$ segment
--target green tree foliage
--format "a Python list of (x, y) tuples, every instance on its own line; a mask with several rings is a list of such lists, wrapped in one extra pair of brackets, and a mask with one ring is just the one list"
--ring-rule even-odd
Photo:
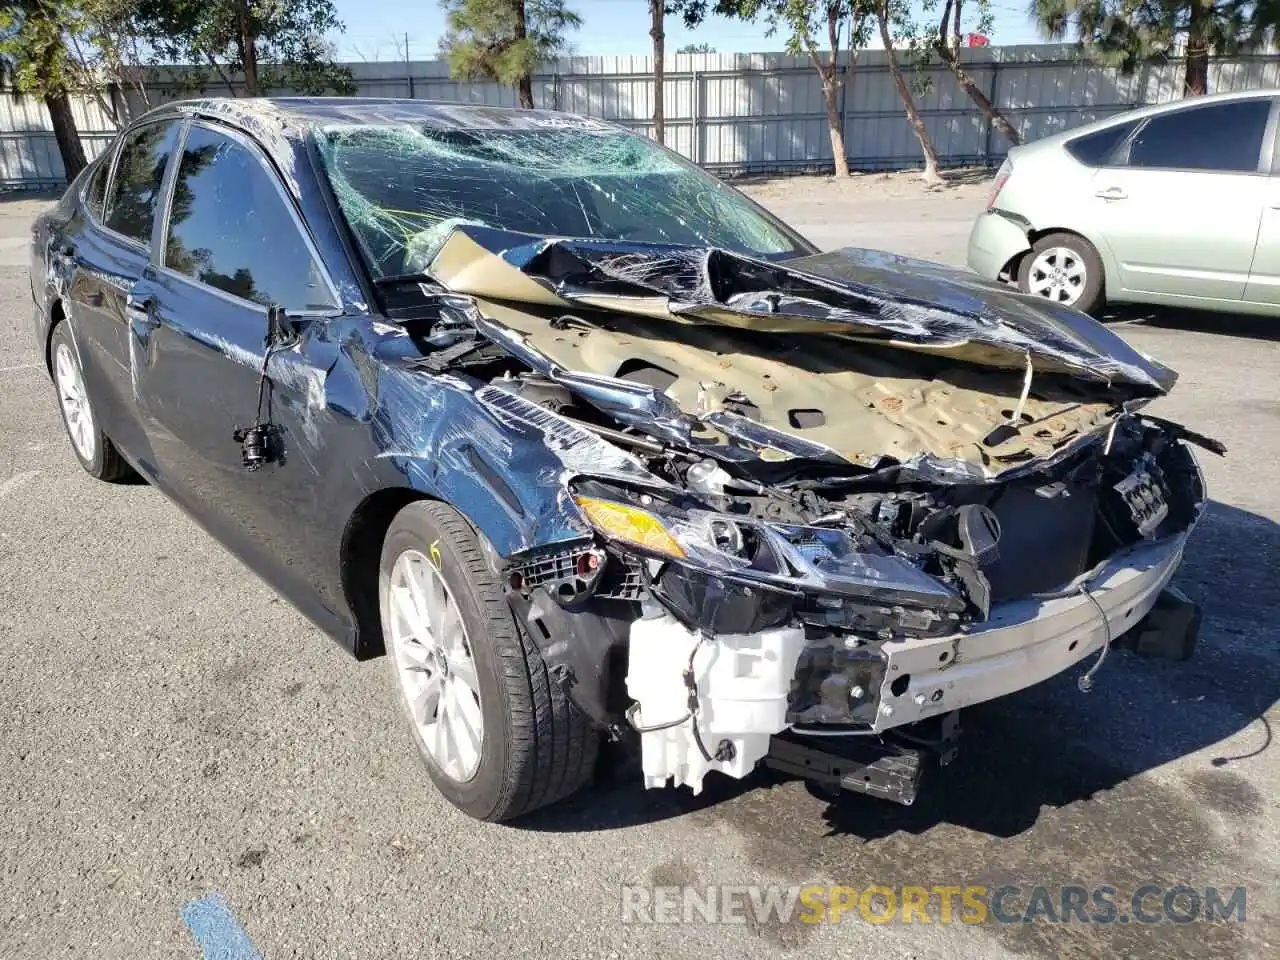
[[(786, 38), (786, 49), (794, 55), (807, 55), (818, 72), (822, 85), (835, 171), (838, 177), (848, 176), (839, 91), (847, 79), (840, 74), (840, 57), (843, 42), (847, 51), (847, 70), (852, 71), (858, 50), (866, 45), (876, 20), (873, 0), (716, 0), (713, 10), (717, 14), (766, 23), (770, 37), (780, 31)], [(825, 53), (819, 48), (820, 40), (825, 35)]]
[(1273, 39), (1280, 12), (1278, 0), (1072, 0), (1031, 0), (1029, 13), (1047, 38), (1057, 40), (1073, 38), (1093, 60), (1131, 72), (1143, 63), (1172, 56), (1180, 44), (1185, 43), (1186, 65), (1183, 95), (1190, 96), (1208, 93), (1209, 54), (1231, 54), (1265, 45)]
[(717, 52), (715, 47), (708, 43), (704, 42), (698, 43), (689, 43), (682, 46), (675, 52), (678, 54), (709, 54)]
[(447, 32), (441, 43), (441, 50), (448, 58), (451, 76), (463, 79), (490, 80), (516, 88), (522, 108), (533, 109), (532, 76), (539, 61), (553, 59), (566, 49), (565, 33), (580, 26), (581, 18), (569, 8), (565, 0), (439, 0), (447, 16)]
[(869, 0), (874, 13), (890, 73), (906, 112), (908, 121), (921, 147), (924, 163), (922, 178), (929, 185), (941, 184), (936, 150), (918, 109), (914, 96), (906, 80), (897, 51), (897, 42), (900, 37), (910, 38), (915, 35), (916, 29), (910, 18), (910, 7), (907, 0)]
[[(993, 128), (997, 129), (1015, 146), (1022, 142), (1016, 129), (989, 98), (960, 62), (963, 32), (989, 33), (994, 22), (990, 0), (975, 0), (969, 7), (961, 0), (941, 0), (941, 13), (937, 27), (927, 27), (921, 36), (913, 39), (912, 51), (920, 65), (927, 65), (935, 54), (953, 75), (957, 83), (984, 115)], [(923, 11), (926, 16), (936, 15), (940, 0), (924, 0)], [(977, 16), (969, 19), (969, 30), (962, 29), (962, 19), (967, 11)]]
[(85, 77), (82, 65), (71, 54), (66, 39), (67, 34), (79, 29), (82, 13), (79, 7), (50, 0), (5, 0), (0, 6), (0, 63), (7, 78), (16, 91), (40, 98), (48, 109), (67, 180), (74, 179), (86, 165), (86, 157), (75, 126), (69, 95), (85, 88)]
[(199, 68), (185, 74), (189, 86), (203, 88), (214, 75), (235, 96), (234, 74), (241, 74), (247, 95), (258, 96), (271, 89), (286, 89), (302, 93), (351, 92), (354, 88), (350, 72), (333, 62), (334, 49), (325, 38), (328, 33), (343, 29), (331, 0), (137, 0), (129, 16), (129, 25), (152, 52), (152, 62), (189, 64)]

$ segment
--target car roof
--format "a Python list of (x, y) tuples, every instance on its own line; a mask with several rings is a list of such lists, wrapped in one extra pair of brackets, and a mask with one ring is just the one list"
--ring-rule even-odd
[(614, 126), (593, 118), (547, 110), (532, 110), (483, 104), (472, 104), (412, 99), (336, 97), (297, 97), (243, 98), (222, 97), (186, 100), (169, 103), (150, 112), (149, 117), (173, 112), (220, 120), (253, 132), (261, 133), (264, 124), (287, 136), (304, 128), (334, 125), (397, 125), (410, 124), (445, 129), (542, 129), (553, 128), (606, 129)]
[(1063, 143), (1074, 138), (1121, 123), (1126, 123), (1180, 110), (1226, 102), (1255, 99), (1265, 99), (1280, 96), (1280, 88), (1246, 90), (1200, 96), (1144, 106), (1109, 115), (1098, 120), (1062, 131), (1028, 143), (1026, 147), (1037, 147)]

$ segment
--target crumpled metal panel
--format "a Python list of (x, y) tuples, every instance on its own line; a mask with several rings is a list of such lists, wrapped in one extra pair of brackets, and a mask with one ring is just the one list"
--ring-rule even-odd
[[(800, 455), (821, 459), (833, 455), (872, 468), (888, 456), (903, 462), (922, 455), (962, 459), (994, 469), (1052, 455), (1060, 446), (1109, 421), (1107, 403), (1082, 403), (1070, 395), (1028, 400), (1023, 409), (1024, 430), (990, 447), (982, 443), (1017, 408), (1022, 377), (1011, 372), (945, 366), (934, 377), (922, 376), (910, 354), (876, 350), (823, 337), (799, 337), (773, 351), (762, 349), (759, 339), (733, 329), (677, 324), (646, 317), (595, 314), (553, 327), (546, 317), (498, 302), (479, 301), (480, 313), (525, 336), (527, 342), (565, 371), (584, 370), (615, 377), (639, 366), (668, 371), (675, 379), (658, 395), (717, 431), (760, 448), (766, 460)], [(789, 434), (799, 442), (785, 453), (769, 448), (758, 426)]]
[(1063, 374), (1102, 386), (1127, 387), (1130, 396), (1155, 396), (1168, 391), (1177, 374), (1138, 352), (1105, 327), (1081, 313), (1018, 294), (939, 265), (860, 250), (843, 250), (774, 264), (719, 249), (578, 239), (550, 239), (460, 224), (431, 263), (430, 273), (458, 293), (539, 303), (583, 306), (777, 334), (824, 334), (948, 356), (965, 362), (1021, 370), (1029, 363), (1036, 371)]
[[(432, 261), (432, 274), (452, 290), (474, 296), (476, 323), (482, 332), (623, 422), (685, 446), (693, 439), (731, 441), (730, 449), (772, 460), (808, 458), (847, 462), (871, 469), (895, 462), (921, 478), (985, 481), (1026, 465), (1061, 455), (1081, 439), (1107, 426), (1117, 401), (1158, 391), (1164, 367), (1099, 360), (1116, 377), (1113, 389), (1092, 367), (1085, 378), (1035, 375), (1037, 366), (1063, 372), (1056, 356), (1068, 334), (1047, 338), (1044, 352), (1034, 354), (944, 337), (911, 345), (867, 334), (874, 321), (830, 304), (804, 306), (813, 316), (751, 313), (740, 274), (698, 273), (693, 249), (644, 246), (625, 255), (634, 269), (623, 270), (611, 253), (607, 275), (576, 252), (586, 246), (593, 255), (620, 245), (534, 239), (519, 247), (501, 246), (523, 236), (459, 226)], [(659, 371), (664, 381), (659, 389), (626, 381), (639, 370)], [(1035, 393), (1022, 399), (1029, 357)], [(942, 309), (914, 305), (913, 322)], [(732, 275), (737, 293), (712, 289)], [(749, 262), (758, 276), (777, 269), (771, 264)], [(904, 349), (868, 349), (868, 341)], [(702, 250), (705, 259), (732, 255)], [(1017, 429), (995, 432), (1016, 419)], [(706, 308), (693, 317), (689, 303)], [(1132, 380), (1118, 377), (1132, 365)], [(974, 365), (978, 354), (991, 363)]]

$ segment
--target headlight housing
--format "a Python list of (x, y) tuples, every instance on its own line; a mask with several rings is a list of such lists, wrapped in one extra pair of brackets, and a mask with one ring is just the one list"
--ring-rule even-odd
[(594, 528), (609, 541), (653, 557), (666, 558), (723, 577), (784, 590), (837, 594), (890, 605), (902, 604), (951, 611), (964, 610), (964, 601), (957, 593), (901, 557), (860, 542), (844, 529), (777, 524), (700, 509), (680, 510), (653, 497), (641, 504), (580, 494), (574, 498)]

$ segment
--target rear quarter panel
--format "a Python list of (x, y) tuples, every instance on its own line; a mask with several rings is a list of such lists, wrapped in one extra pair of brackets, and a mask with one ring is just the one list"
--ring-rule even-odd
[(1081, 235), (1096, 248), (1103, 261), (1108, 278), (1117, 276), (1117, 267), (1096, 217), (1097, 206), (1104, 202), (1095, 197), (1093, 183), (1096, 170), (1078, 162), (1064, 149), (1063, 138), (1056, 137), (1051, 140), (1038, 142), (1010, 151), (1013, 171), (997, 199), (996, 208), (1023, 220), (1032, 239), (1049, 232), (1061, 230)]

